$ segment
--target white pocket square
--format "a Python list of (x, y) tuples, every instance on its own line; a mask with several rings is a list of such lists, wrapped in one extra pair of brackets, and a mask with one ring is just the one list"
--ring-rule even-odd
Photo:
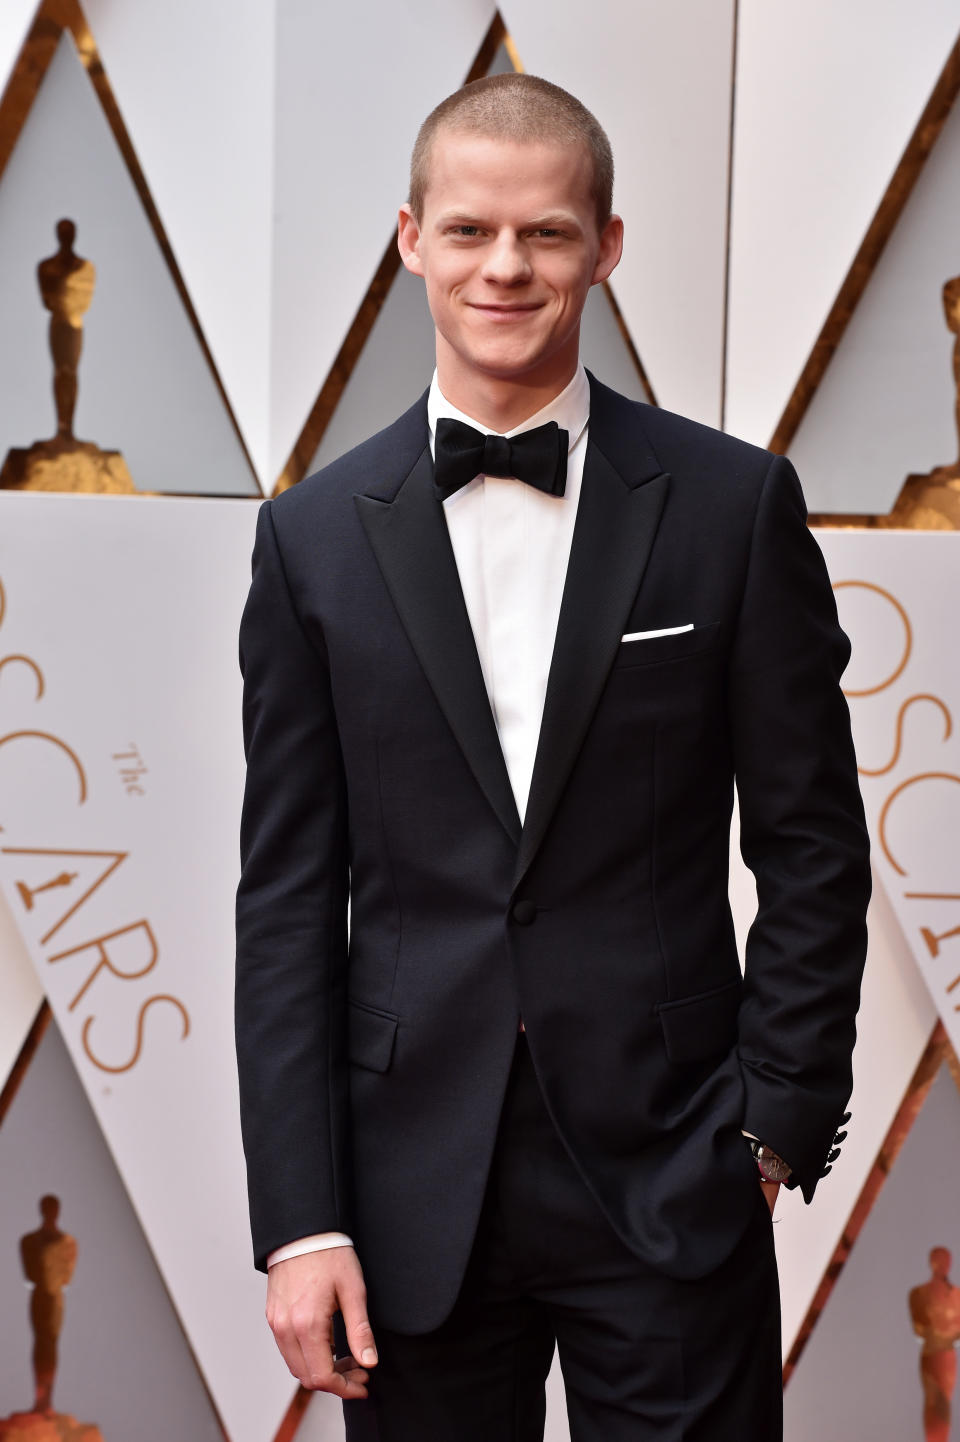
[(691, 631), (695, 628), (692, 622), (681, 626), (628, 633), (622, 636), (621, 642), (629, 642), (679, 634)]

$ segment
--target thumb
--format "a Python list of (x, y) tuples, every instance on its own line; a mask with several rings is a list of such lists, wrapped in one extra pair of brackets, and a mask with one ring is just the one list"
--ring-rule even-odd
[(377, 1355), (373, 1332), (368, 1319), (366, 1305), (366, 1294), (363, 1283), (356, 1285), (349, 1285), (342, 1290), (339, 1300), (348, 1342), (353, 1358), (365, 1367), (374, 1367), (377, 1363)]

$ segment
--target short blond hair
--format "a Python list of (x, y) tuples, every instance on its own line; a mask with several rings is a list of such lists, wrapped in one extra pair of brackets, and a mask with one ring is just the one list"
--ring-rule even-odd
[(441, 129), (518, 141), (585, 146), (592, 162), (591, 194), (595, 204), (598, 231), (602, 231), (611, 215), (614, 171), (611, 146), (606, 133), (589, 110), (569, 92), (541, 78), (523, 73), (508, 72), (475, 80), (446, 98), (427, 116), (418, 133), (411, 158), (409, 204), (414, 217), (421, 222), (433, 141)]

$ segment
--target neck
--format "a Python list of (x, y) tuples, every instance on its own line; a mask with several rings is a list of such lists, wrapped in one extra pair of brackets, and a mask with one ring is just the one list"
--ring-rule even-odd
[(529, 376), (505, 378), (462, 367), (458, 357), (444, 356), (438, 337), (437, 378), (441, 392), (449, 403), (482, 425), (500, 433), (512, 430), (534, 415), (560, 394), (574, 377), (579, 362), (578, 351), (546, 372), (540, 368)]

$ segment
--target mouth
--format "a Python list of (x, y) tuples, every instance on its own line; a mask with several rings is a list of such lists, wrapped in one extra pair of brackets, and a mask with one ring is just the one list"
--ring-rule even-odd
[(470, 303), (470, 308), (496, 323), (507, 323), (521, 321), (542, 309), (542, 303), (538, 302), (523, 303), (515, 302), (513, 303)]

